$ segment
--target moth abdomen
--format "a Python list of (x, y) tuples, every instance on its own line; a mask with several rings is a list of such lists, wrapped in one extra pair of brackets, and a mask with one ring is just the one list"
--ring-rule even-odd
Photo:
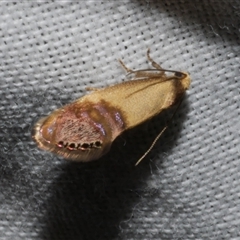
[(80, 102), (76, 101), (54, 112), (48, 117), (42, 119), (36, 124), (34, 138), (41, 148), (51, 151), (63, 156), (63, 157), (78, 161), (90, 161), (100, 157), (108, 151), (112, 142), (124, 129), (124, 122), (121, 114), (117, 109), (113, 108), (106, 102), (102, 101), (98, 104), (96, 104), (89, 102)]

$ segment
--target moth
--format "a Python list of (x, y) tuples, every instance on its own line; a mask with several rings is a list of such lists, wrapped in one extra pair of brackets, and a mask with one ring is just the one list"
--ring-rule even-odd
[[(189, 73), (164, 69), (151, 58), (149, 48), (147, 52), (147, 57), (154, 68), (152, 69), (133, 70), (125, 66), (123, 62), (119, 60), (120, 63), (130, 77), (130, 80), (115, 85), (100, 89), (90, 89), (92, 92), (52, 112), (50, 115), (39, 120), (34, 127), (33, 136), (39, 147), (62, 156), (66, 159), (85, 162), (96, 160), (108, 152), (113, 141), (123, 132), (136, 126), (157, 115), (164, 110), (178, 103), (182, 98), (185, 92), (189, 87), (191, 82)], [(139, 160), (136, 165), (143, 159), (152, 148), (167, 126), (158, 134), (151, 146)]]

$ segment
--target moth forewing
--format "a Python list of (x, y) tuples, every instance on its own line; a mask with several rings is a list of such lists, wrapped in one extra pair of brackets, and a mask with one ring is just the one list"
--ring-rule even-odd
[(97, 91), (87, 97), (96, 104), (101, 100), (107, 102), (116, 108), (119, 112), (123, 118), (125, 125), (125, 129), (131, 128), (149, 119), (158, 114), (165, 109), (166, 109), (175, 104), (185, 91), (189, 84), (189, 78), (188, 74), (184, 74), (181, 78), (175, 76), (167, 77), (151, 77), (139, 80), (134, 80), (115, 85), (98, 91)]
[(89, 161), (97, 159), (108, 152), (114, 139), (124, 131), (134, 127), (149, 119), (175, 104), (179, 100), (190, 85), (190, 78), (188, 74), (180, 72), (163, 69), (151, 59), (148, 51), (148, 59), (156, 69), (147, 69), (134, 71), (126, 67), (123, 62), (120, 62), (124, 68), (133, 78), (132, 80), (94, 91), (71, 103), (55, 111), (47, 117), (38, 121), (34, 129), (34, 133), (33, 137), (41, 148), (55, 153), (62, 156), (67, 159), (78, 161)]

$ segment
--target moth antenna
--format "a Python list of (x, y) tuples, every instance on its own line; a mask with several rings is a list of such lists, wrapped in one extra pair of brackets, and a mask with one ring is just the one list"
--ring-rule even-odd
[(136, 163), (135, 166), (137, 166), (146, 156), (152, 149), (156, 143), (163, 133), (167, 128), (168, 127), (167, 124), (157, 136), (154, 140), (151, 145), (148, 149)]
[(91, 87), (85, 87), (85, 90), (88, 91), (99, 91), (100, 89), (99, 88)]
[(168, 127), (170, 120), (171, 122), (173, 118), (179, 108), (180, 104), (181, 105), (183, 98), (181, 98), (181, 99), (170, 119), (168, 123), (155, 138), (154, 140), (148, 149), (140, 158), (136, 163), (135, 166), (137, 166), (146, 156), (152, 149), (158, 140), (164, 132)]

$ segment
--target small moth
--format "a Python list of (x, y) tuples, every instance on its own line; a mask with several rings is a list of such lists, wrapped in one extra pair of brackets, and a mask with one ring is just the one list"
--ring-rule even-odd
[[(126, 67), (123, 62), (119, 60), (122, 66), (131, 77), (131, 80), (108, 87), (100, 89), (90, 89), (92, 92), (61, 108), (54, 111), (48, 116), (41, 119), (37, 122), (33, 130), (33, 137), (40, 148), (47, 150), (62, 156), (67, 159), (85, 162), (96, 160), (108, 152), (113, 141), (124, 131), (140, 124), (179, 102), (185, 92), (189, 88), (191, 80), (188, 73), (163, 69), (163, 68), (151, 59), (148, 49), (147, 56), (154, 69), (132, 70)], [(167, 126), (158, 135), (149, 149), (139, 160), (137, 164), (141, 161), (152, 148)]]

